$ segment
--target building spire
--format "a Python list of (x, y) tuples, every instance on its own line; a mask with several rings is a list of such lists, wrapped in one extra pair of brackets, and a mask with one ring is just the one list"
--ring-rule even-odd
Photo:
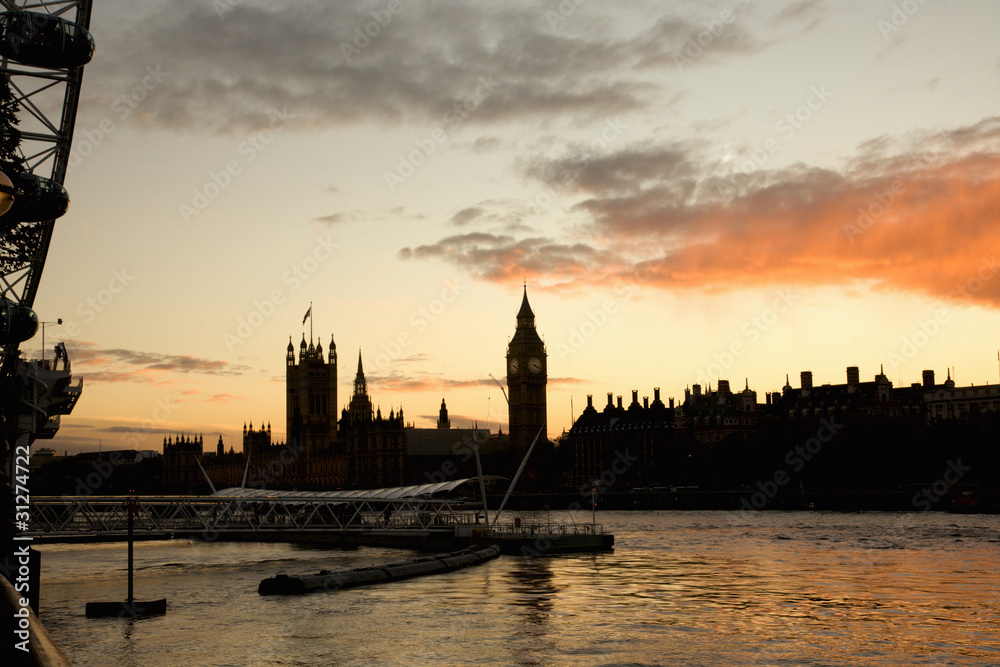
[(362, 395), (367, 394), (366, 380), (364, 376), (362, 361), (361, 350), (359, 346), (358, 370), (354, 384), (354, 395)]
[(526, 283), (524, 289), (522, 303), (517, 315), (517, 328), (534, 328), (534, 321), (535, 317), (529, 303), (526, 291)]
[(451, 426), (445, 401), (444, 396), (442, 399), (437, 426), (438, 429), (447, 429)]

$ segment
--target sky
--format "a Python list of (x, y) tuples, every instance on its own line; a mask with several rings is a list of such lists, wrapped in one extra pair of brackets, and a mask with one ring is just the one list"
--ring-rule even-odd
[[(592, 396), (599, 409), (612, 394), (683, 398), (685, 387), (727, 380), (765, 395), (810, 369), (816, 384), (844, 382), (850, 365), (869, 381), (882, 369), (896, 386), (918, 382), (925, 368), (965, 385), (997, 382), (1000, 212), (1000, 4), (986, 0), (631, 2), (389, 1), (95, 0), (91, 25), (98, 51), (85, 71), (67, 185), (73, 204), (57, 225), (34, 308), (46, 326), (46, 355), (62, 339), (85, 393), (50, 445), (58, 451), (159, 447), (165, 435), (194, 434), (240, 449), (243, 424), (270, 423), (276, 440), (285, 439), (284, 354), (289, 341), (337, 342), (340, 407), (348, 402), (360, 349), (372, 400), (384, 413), (402, 406), (407, 422), (429, 428), (444, 397), (454, 426), (507, 427), (505, 398), (490, 374), (504, 381), (506, 348), (525, 287), (548, 353), (548, 433), (557, 438)], [(31, 357), (41, 355), (41, 334), (21, 346)]]

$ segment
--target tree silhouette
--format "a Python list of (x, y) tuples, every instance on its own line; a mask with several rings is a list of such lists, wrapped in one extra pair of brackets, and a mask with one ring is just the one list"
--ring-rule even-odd
[[(4, 72), (0, 79), (0, 169), (16, 182), (15, 175), (27, 171), (24, 160), (20, 152), (21, 134), (18, 128), (19, 120), (17, 116), (20, 106), (12, 91), (8, 73)], [(0, 225), (0, 272), (9, 272), (19, 269), (32, 259), (37, 249), (40, 226), (37, 222), (21, 222), (12, 224), (8, 223)]]

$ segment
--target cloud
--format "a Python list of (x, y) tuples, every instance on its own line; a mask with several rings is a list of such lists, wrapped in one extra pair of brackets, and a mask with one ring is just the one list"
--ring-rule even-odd
[(175, 429), (164, 428), (129, 426), (110, 426), (97, 429), (98, 431), (110, 433), (124, 433), (128, 434), (135, 433), (172, 435), (176, 433)]
[(250, 366), (186, 355), (165, 354), (117, 348), (104, 349), (96, 348), (93, 343), (84, 341), (67, 341), (67, 347), (71, 361), (87, 382), (119, 382), (128, 381), (164, 384), (170, 381), (170, 374), (177, 373), (223, 376), (241, 376), (251, 370)]
[(397, 374), (382, 376), (366, 376), (369, 388), (369, 393), (375, 398), (379, 395), (390, 395), (396, 392), (416, 392), (441, 391), (452, 389), (487, 386), (495, 386), (492, 380), (488, 378), (482, 379), (460, 380), (445, 379), (440, 377), (424, 375), (409, 376)]
[(208, 398), (205, 402), (216, 403), (229, 403), (235, 400), (247, 400), (246, 397), (225, 393), (220, 394), (215, 394)]
[(778, 284), (868, 286), (873, 289), (912, 292), (943, 300), (1000, 307), (1000, 278), (993, 253), (1000, 243), (1000, 116), (968, 126), (902, 140), (883, 137), (865, 143), (842, 169), (826, 169), (799, 164), (775, 170), (723, 171), (698, 145), (680, 143), (655, 147), (626, 147), (596, 158), (576, 151), (557, 159), (525, 161), (526, 175), (579, 197), (574, 208), (588, 217), (588, 242), (573, 242), (551, 237), (522, 238), (479, 232), (448, 236), (437, 242), (400, 250), (399, 258), (447, 261), (487, 281), (508, 282), (528, 274), (551, 287), (580, 289), (625, 275), (640, 275), (646, 283), (664, 289), (724, 291)]
[(622, 259), (585, 243), (562, 243), (543, 237), (516, 240), (513, 236), (475, 232), (447, 237), (433, 244), (402, 248), (398, 253), (399, 259), (441, 259), (465, 269), (475, 277), (493, 282), (507, 282), (527, 276), (543, 276), (565, 282), (571, 282), (576, 279), (586, 280), (586, 273), (594, 271), (604, 272), (619, 263)]
[(455, 213), (451, 218), (450, 223), (457, 226), (461, 226), (480, 217), (483, 211), (477, 207), (469, 207)]
[(587, 384), (591, 382), (587, 379), (570, 377), (549, 377), (546, 382), (550, 385), (570, 385)]
[[(268, 127), (275, 109), (293, 113), (292, 126), (311, 129), (370, 121), (388, 125), (404, 122), (432, 123), (450, 130), (453, 120), (477, 124), (504, 123), (516, 119), (548, 119), (555, 115), (598, 118), (647, 107), (663, 92), (662, 69), (675, 66), (678, 53), (706, 31), (706, 22), (721, 26), (693, 61), (701, 65), (761, 51), (812, 16), (808, 2), (792, 6), (778, 26), (758, 25), (753, 8), (738, 12), (735, 22), (719, 23), (719, 10), (699, 8), (688, 15), (651, 1), (639, 9), (647, 18), (638, 29), (629, 22), (630, 12), (609, 12), (598, 6), (576, 6), (572, 25), (551, 26), (545, 9), (532, 3), (407, 2), (393, 15), (382, 5), (302, 0), (215, 2), (176, 0), (138, 9), (126, 4), (107, 24), (94, 23), (102, 55), (90, 65), (83, 109), (109, 110), (120, 95), (142, 83), (147, 63), (164, 73), (136, 105), (131, 117), (144, 125), (174, 130), (236, 134)], [(491, 149), (489, 138), (474, 148)]]

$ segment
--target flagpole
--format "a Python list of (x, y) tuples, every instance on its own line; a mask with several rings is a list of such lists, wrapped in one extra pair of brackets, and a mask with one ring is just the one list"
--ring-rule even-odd
[(310, 302), (310, 307), (309, 311), (310, 315), (310, 344), (312, 344), (313, 340), (313, 317), (311, 316), (312, 302)]

